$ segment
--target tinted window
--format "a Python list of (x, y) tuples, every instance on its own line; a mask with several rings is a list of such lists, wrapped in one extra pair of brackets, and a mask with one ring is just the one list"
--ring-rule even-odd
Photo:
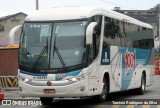
[(112, 18), (106, 17), (105, 16), (104, 23), (104, 38), (103, 47), (105, 48), (112, 45), (113, 46), (124, 46), (124, 42), (123, 33), (124, 35), (123, 30), (123, 23), (120, 21)]
[(153, 48), (153, 44), (154, 46), (153, 41), (154, 41), (153, 38), (153, 30), (149, 29), (145, 27), (143, 27), (133, 24), (124, 23), (124, 30), (126, 37), (125, 35), (126, 39), (125, 38), (126, 42), (126, 45), (127, 47), (136, 48), (148, 49)]

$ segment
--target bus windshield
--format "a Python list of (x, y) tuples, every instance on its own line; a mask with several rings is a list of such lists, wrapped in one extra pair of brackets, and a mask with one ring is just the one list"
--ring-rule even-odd
[(50, 69), (48, 68), (56, 69), (58, 68), (65, 69), (72, 66), (79, 65), (85, 63), (85, 55), (86, 57), (85, 51), (86, 53), (85, 44), (85, 34), (87, 25), (87, 21), (78, 21), (76, 22), (69, 22), (49, 23), (38, 23), (28, 22), (24, 24), (23, 30), (20, 43), (19, 56), (20, 54), (19, 62), (21, 67), (22, 66), (27, 68), (38, 69), (36, 68), (43, 69)]

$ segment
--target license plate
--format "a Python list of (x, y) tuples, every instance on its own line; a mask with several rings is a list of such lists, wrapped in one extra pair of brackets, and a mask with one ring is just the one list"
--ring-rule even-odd
[(44, 89), (43, 92), (47, 94), (50, 94), (55, 93), (55, 89)]

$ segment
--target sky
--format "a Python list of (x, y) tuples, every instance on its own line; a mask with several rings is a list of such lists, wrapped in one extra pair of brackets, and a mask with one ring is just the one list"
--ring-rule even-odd
[[(109, 9), (114, 9), (114, 7), (120, 7), (120, 9), (125, 10), (146, 10), (152, 8), (158, 4), (160, 4), (160, 0), (39, 0), (39, 8), (40, 10), (45, 9), (54, 8), (52, 7), (67, 6), (98, 6), (105, 7)], [(35, 11), (35, 1), (37, 0), (1, 0), (0, 5), (0, 17), (8, 15), (13, 14), (20, 12), (25, 12), (23, 13), (29, 14)]]

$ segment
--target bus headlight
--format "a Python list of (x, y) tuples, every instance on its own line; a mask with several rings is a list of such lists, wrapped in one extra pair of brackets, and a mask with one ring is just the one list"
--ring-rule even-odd
[(68, 80), (75, 82), (80, 80), (77, 78), (72, 78)]
[(76, 77), (74, 77), (67, 79), (70, 81), (77, 82), (82, 80), (86, 78), (87, 76), (87, 74), (84, 74)]
[(23, 76), (22, 80), (25, 84), (26, 83), (32, 80), (24, 77)]
[(78, 76), (77, 78), (75, 77), (68, 79), (70, 81), (77, 82), (81, 80)]

